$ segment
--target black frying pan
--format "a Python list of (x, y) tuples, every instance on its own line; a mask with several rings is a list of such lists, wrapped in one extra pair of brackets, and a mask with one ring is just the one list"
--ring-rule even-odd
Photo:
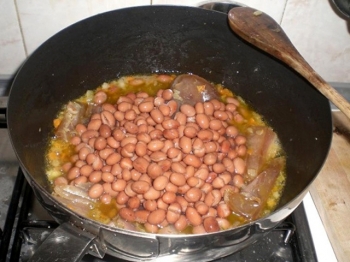
[[(212, 259), (239, 250), (273, 228), (297, 207), (324, 163), (329, 149), (332, 135), (332, 127), (330, 106), (328, 101), (306, 81), (291, 69), (239, 39), (230, 29), (225, 14), (191, 7), (157, 6), (149, 6), (117, 10), (94, 16), (68, 27), (51, 38), (38, 48), (25, 63), (14, 80), (8, 102), (8, 128), (13, 146), (27, 178), (41, 202), (61, 224), (68, 220), (78, 227), (83, 221), (83, 227), (95, 236), (95, 241), (100, 242), (103, 234), (103, 244), (112, 255), (135, 260), (165, 256), (169, 256), (169, 249), (177, 247), (170, 257), (184, 261), (203, 258)], [(48, 140), (52, 133), (52, 121), (63, 104), (84, 94), (86, 90), (93, 89), (105, 81), (111, 80), (123, 75), (155, 73), (156, 72), (194, 73), (216, 83), (221, 83), (242, 97), (258, 111), (274, 129), (279, 136), (287, 155), (287, 171), (288, 177), (284, 193), (277, 210), (269, 216), (237, 229), (216, 233), (210, 236), (204, 235), (182, 237), (180, 242), (179, 236), (160, 236), (149, 234), (137, 234), (128, 242), (131, 234), (125, 230), (113, 229), (93, 221), (82, 218), (55, 201), (50, 195), (50, 190), (45, 173), (45, 161), (44, 156)], [(141, 251), (139, 245), (133, 248), (131, 243), (138, 241), (145, 247), (150, 235), (157, 246), (152, 252)], [(106, 237), (113, 233), (116, 239)], [(122, 237), (124, 241), (116, 241)], [(187, 245), (183, 242), (188, 239)]]

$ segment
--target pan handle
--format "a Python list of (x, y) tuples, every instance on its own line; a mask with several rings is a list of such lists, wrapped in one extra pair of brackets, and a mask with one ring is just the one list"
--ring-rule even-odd
[(88, 253), (88, 252), (92, 246), (92, 242), (96, 236), (72, 226), (68, 223), (63, 223), (50, 234), (40, 246), (36, 251), (34, 255), (30, 258), (29, 262), (50, 262), (54, 261), (59, 262), (73, 262), (80, 261), (84, 255)]

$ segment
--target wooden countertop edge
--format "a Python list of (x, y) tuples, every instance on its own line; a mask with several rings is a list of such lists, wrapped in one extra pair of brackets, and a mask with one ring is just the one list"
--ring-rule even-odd
[(350, 121), (337, 113), (334, 120), (335, 126), (341, 128), (340, 132), (334, 132), (331, 148), (327, 159), (322, 169), (310, 188), (310, 193), (317, 209), (329, 238), (338, 261), (349, 261), (350, 255), (350, 168)]

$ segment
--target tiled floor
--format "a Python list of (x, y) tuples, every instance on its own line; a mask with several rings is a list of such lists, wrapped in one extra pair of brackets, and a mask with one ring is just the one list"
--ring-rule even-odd
[[(94, 0), (78, 1), (62, 0), (58, 1), (46, 0), (0, 0), (0, 10), (5, 10), (0, 17), (0, 76), (13, 74), (25, 59), (29, 55), (44, 41), (57, 32), (75, 22), (93, 15), (110, 10), (131, 6), (147, 5), (151, 4), (162, 5), (184, 5), (195, 6), (208, 0), (134, 0), (130, 1), (110, 0)], [(240, 0), (236, 1), (263, 11), (280, 23), (300, 52), (322, 77), (331, 82), (350, 82), (350, 28), (350, 21), (346, 21), (332, 6), (330, 0)]]

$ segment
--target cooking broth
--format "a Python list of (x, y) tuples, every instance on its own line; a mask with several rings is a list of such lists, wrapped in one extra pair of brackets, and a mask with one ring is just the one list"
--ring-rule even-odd
[(48, 180), (52, 183), (54, 197), (71, 209), (80, 214), (105, 224), (130, 230), (136, 230), (155, 233), (194, 234), (223, 230), (239, 226), (267, 215), (276, 207), (282, 193), (286, 177), (285, 170), (285, 157), (277, 136), (260, 115), (253, 111), (243, 100), (221, 85), (208, 84), (198, 76), (188, 75), (136, 75), (123, 77), (101, 85), (95, 90), (87, 91), (85, 95), (64, 105), (53, 122), (55, 135), (51, 138), (46, 155)]

